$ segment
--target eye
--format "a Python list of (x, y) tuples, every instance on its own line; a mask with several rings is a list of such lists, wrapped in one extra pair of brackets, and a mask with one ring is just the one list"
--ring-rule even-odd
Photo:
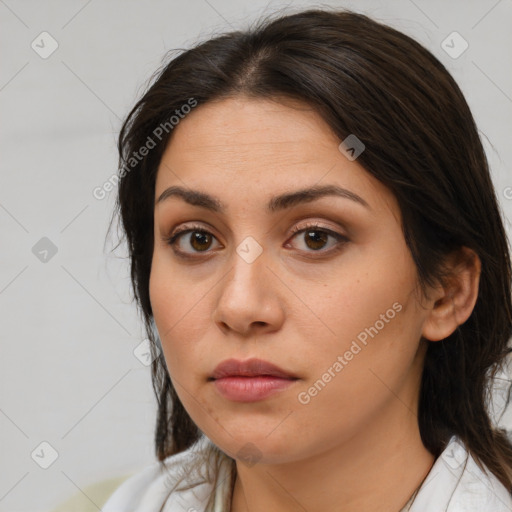
[[(179, 248), (177, 248), (184, 237), (186, 243), (194, 249), (192, 252), (208, 252), (208, 250), (212, 244), (212, 240), (216, 238), (211, 233), (200, 226), (193, 226), (189, 227), (185, 227), (175, 232), (170, 236), (163, 238), (165, 242), (172, 246), (174, 251), (179, 255), (187, 256), (192, 253)], [(185, 235), (190, 235), (186, 237)]]
[[(292, 238), (296, 238), (298, 234), (303, 234), (303, 237), (297, 237), (304, 242), (304, 252), (316, 252), (329, 253), (332, 251), (340, 250), (347, 241), (348, 243), (348, 238), (340, 234), (322, 226), (316, 223), (306, 224), (306, 227), (294, 227), (292, 234)], [(334, 242), (328, 250), (323, 250), (328, 243), (330, 237)]]
[[(185, 226), (175, 232), (170, 236), (164, 238), (163, 240), (170, 245), (178, 256), (189, 257), (194, 253), (208, 253), (213, 241), (216, 240), (215, 236), (201, 226), (197, 225)], [(292, 239), (297, 237), (298, 234), (304, 233), (303, 241), (306, 247), (300, 250), (306, 252), (313, 252), (330, 253), (342, 249), (343, 245), (349, 241), (348, 238), (336, 232), (322, 226), (316, 223), (312, 223), (302, 227), (295, 227), (292, 232)], [(181, 249), (182, 239), (184, 239), (186, 244), (192, 247), (193, 251), (188, 251)], [(335, 240), (329, 249), (323, 250), (326, 245), (328, 245), (329, 239)]]

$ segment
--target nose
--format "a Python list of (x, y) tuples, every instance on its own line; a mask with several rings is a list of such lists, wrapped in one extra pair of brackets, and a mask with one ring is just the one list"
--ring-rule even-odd
[(217, 303), (213, 313), (213, 320), (223, 332), (233, 331), (247, 337), (256, 332), (260, 334), (277, 330), (281, 327), (284, 317), (283, 305), (280, 299), (279, 287), (280, 281), (268, 265), (269, 262), (264, 252), (250, 263), (235, 252), (232, 261), (232, 266), (219, 283)]

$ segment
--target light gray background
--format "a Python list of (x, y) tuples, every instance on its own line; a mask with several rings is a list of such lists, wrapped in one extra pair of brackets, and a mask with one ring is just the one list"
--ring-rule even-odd
[[(111, 254), (112, 242), (103, 245), (116, 191), (103, 200), (94, 199), (92, 191), (116, 172), (116, 137), (120, 122), (139, 96), (147, 79), (157, 69), (167, 49), (187, 47), (212, 33), (243, 27), (257, 16), (287, 6), (284, 2), (261, 0), (124, 1), (120, 0), (40, 1), (0, 0), (0, 104), (1, 108), (0, 265), (1, 358), (0, 369), (0, 511), (44, 511), (98, 480), (137, 471), (153, 461), (155, 405), (150, 383), (150, 371), (132, 353), (143, 339), (142, 327), (132, 302), (124, 247)], [(495, 184), (507, 218), (512, 214), (511, 140), (512, 82), (510, 67), (512, 1), (448, 1), (404, 0), (390, 1), (327, 2), (322, 5), (353, 8), (392, 25), (420, 41), (446, 65), (460, 85), (477, 120), (491, 165)], [(457, 60), (449, 56), (440, 44), (453, 31), (459, 32), (470, 46)], [(60, 456), (46, 471), (30, 457), (43, 440), (51, 444)], [(50, 57), (43, 59), (30, 46), (43, 30), (49, 32), (60, 46)], [(31, 250), (45, 236), (57, 247), (57, 253), (44, 264)], [(321, 3), (288, 2), (292, 10)]]

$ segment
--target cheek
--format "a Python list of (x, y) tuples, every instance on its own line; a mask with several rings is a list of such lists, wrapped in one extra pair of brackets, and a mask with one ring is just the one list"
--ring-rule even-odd
[[(358, 398), (371, 401), (386, 392), (386, 386), (379, 381), (379, 377), (391, 388), (398, 385), (410, 369), (418, 348), (421, 332), (422, 312), (417, 308), (416, 283), (416, 270), (413, 260), (405, 246), (391, 240), (391, 246), (382, 246), (382, 250), (361, 251), (349, 260), (345, 260), (343, 269), (325, 288), (324, 298), (316, 302), (316, 312), (330, 332), (324, 329), (323, 344), (307, 343), (303, 357), (313, 363), (308, 383), (329, 380), (330, 393), (323, 392), (317, 406), (329, 408), (329, 400), (334, 398), (333, 392), (343, 400), (349, 410), (356, 406)], [(312, 325), (305, 329), (305, 340), (315, 340)], [(333, 378), (327, 373), (330, 368), (337, 378)]]
[[(338, 337), (325, 337), (325, 345), (315, 347), (311, 346), (303, 352), (302, 359), (309, 361), (310, 368), (307, 379), (298, 391), (301, 395), (296, 397), (298, 402), (296, 418), (303, 433), (323, 431), (322, 439), (318, 441), (324, 448), (341, 437), (351, 438), (363, 427), (372, 423), (386, 404), (391, 404), (399, 398), (400, 402), (409, 403), (416, 378), (410, 374), (418, 349), (419, 335), (414, 319), (412, 304), (403, 299), (388, 311), (388, 296), (384, 295), (363, 314), (356, 308), (353, 315), (350, 311), (342, 311), (338, 317), (337, 329)], [(380, 319), (381, 312), (387, 321)]]
[(390, 235), (389, 240), (382, 240), (381, 244), (373, 242), (371, 247), (361, 247), (351, 252), (349, 257), (345, 258), (339, 272), (332, 276), (317, 299), (318, 315), (335, 335), (330, 337), (337, 348), (358, 337), (364, 342), (365, 336), (370, 338), (370, 332), (383, 339), (385, 333), (400, 332), (407, 317), (415, 313), (411, 307), (416, 299), (414, 292), (417, 280), (414, 262), (401, 237)]
[(187, 409), (195, 403), (190, 397), (200, 395), (199, 391), (207, 374), (211, 369), (211, 362), (219, 358), (213, 351), (208, 337), (211, 332), (211, 312), (213, 308), (213, 294), (216, 278), (209, 275), (191, 278), (191, 274), (176, 266), (164, 255), (154, 252), (149, 284), (150, 299), (155, 322), (160, 338), (167, 368), (179, 397)]
[(165, 359), (170, 373), (174, 374), (189, 364), (188, 360), (194, 355), (189, 352), (194, 347), (186, 341), (193, 339), (189, 330), (194, 324), (191, 320), (200, 304), (197, 304), (197, 298), (186, 292), (186, 287), (182, 280), (168, 277), (178, 275), (167, 267), (164, 259), (154, 254), (149, 282), (149, 292), (151, 305), (156, 325), (162, 345)]

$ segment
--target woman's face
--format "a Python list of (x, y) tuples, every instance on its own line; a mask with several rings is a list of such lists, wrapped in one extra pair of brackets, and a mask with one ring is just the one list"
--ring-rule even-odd
[[(150, 280), (150, 299), (171, 379), (184, 407), (198, 427), (226, 453), (270, 463), (293, 461), (316, 455), (373, 432), (381, 436), (404, 421), (414, 422), (425, 345), (419, 343), (427, 313), (418, 302), (416, 269), (403, 237), (399, 207), (391, 192), (339, 149), (339, 141), (315, 111), (301, 103), (280, 103), (239, 97), (200, 105), (175, 127), (172, 139), (163, 156), (156, 179), (154, 226), (155, 241)], [(244, 377), (210, 380), (217, 365), (230, 358), (245, 361), (254, 357), (270, 362), (294, 376), (295, 380)], [(168, 193), (167, 198), (157, 201), (170, 186), (205, 194), (191, 204), (180, 195)], [(347, 190), (343, 195), (292, 194), (321, 186)], [(173, 246), (165, 240), (181, 230), (193, 230), (176, 238)], [(267, 386), (274, 390), (268, 394), (260, 393)]]

